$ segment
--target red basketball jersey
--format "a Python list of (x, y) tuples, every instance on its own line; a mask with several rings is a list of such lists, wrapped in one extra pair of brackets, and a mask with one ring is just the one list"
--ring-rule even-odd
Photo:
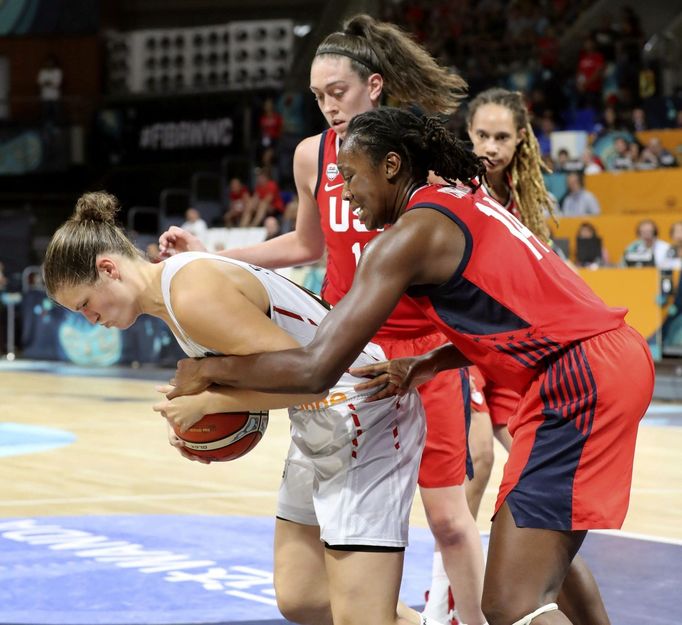
[(522, 394), (534, 377), (565, 349), (576, 342), (621, 326), (627, 310), (610, 308), (553, 252), (513, 215), (479, 188), (475, 193), (464, 187), (427, 185), (417, 190), (409, 200), (407, 210), (425, 207), (438, 211), (456, 223), (465, 235), (465, 252), (461, 264), (450, 279), (443, 284), (412, 287), (409, 293), (433, 321), (462, 353), (481, 369), (485, 376)]
[[(513, 214), (517, 219), (521, 220), (522, 217), (513, 195), (510, 190), (508, 201), (503, 206), (506, 210)], [(496, 201), (485, 184), (485, 181), (480, 181), (477, 177), (473, 180), (477, 183), (482, 183), (480, 187), (480, 191), (492, 199)], [(512, 185), (511, 175), (508, 172), (506, 175), (506, 185), (511, 191)]]
[[(368, 231), (350, 211), (349, 203), (341, 198), (344, 181), (337, 166), (338, 136), (333, 130), (329, 129), (321, 134), (318, 162), (318, 175), (315, 191), (315, 196), (319, 209), (321, 224), (327, 248), (327, 267), (321, 295), (331, 304), (335, 304), (350, 290), (357, 265), (363, 248), (371, 240), (380, 234), (380, 231)], [(380, 338), (393, 338), (422, 336), (435, 332), (432, 322), (427, 319), (419, 307), (409, 298), (403, 297), (386, 323), (376, 335)]]

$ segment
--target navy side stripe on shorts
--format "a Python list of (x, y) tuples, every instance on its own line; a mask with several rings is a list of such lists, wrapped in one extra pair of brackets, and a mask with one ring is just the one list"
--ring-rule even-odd
[(536, 430), (535, 440), (527, 463), (516, 485), (507, 498), (515, 520), (520, 527), (528, 527), (570, 530), (572, 526), (572, 511), (573, 483), (583, 449), (591, 430), (597, 404), (597, 388), (583, 347), (579, 344), (567, 349), (564, 354), (549, 365), (540, 392), (543, 405), (542, 414), (545, 420)]
[(459, 373), (461, 382), (462, 397), (464, 408), (465, 425), (466, 447), (466, 475), (471, 480), (474, 476), (474, 469), (469, 444), (469, 433), (471, 421), (471, 389), (469, 375), (469, 369), (465, 367), (459, 369)]

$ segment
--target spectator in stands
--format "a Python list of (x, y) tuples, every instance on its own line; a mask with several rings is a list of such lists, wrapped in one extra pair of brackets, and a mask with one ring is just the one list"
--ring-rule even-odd
[(268, 170), (261, 168), (257, 173), (254, 194), (243, 215), (240, 225), (244, 227), (255, 227), (262, 226), (266, 217), (272, 215), (279, 218), (284, 209), (284, 204), (281, 196), (279, 187), (269, 174)]
[(648, 126), (646, 118), (646, 114), (643, 108), (639, 107), (634, 107), (631, 112), (631, 116), (630, 127), (631, 131), (636, 132), (647, 130)]
[(670, 236), (670, 248), (668, 252), (666, 266), (670, 269), (674, 269), (678, 270), (682, 269), (682, 221), (677, 221), (671, 225), (669, 234)]
[(230, 180), (229, 189), (229, 204), (228, 209), (224, 215), (224, 222), (226, 227), (231, 227), (238, 226), (241, 222), (242, 218), (247, 207), (251, 201), (251, 195), (248, 189), (241, 179), (234, 177)]
[(677, 162), (675, 158), (662, 144), (658, 137), (651, 137), (647, 143), (646, 148), (644, 151), (648, 156), (656, 162), (658, 167), (673, 167), (677, 166)]
[(632, 267), (650, 266), (663, 267), (667, 266), (670, 248), (670, 244), (658, 238), (658, 228), (655, 222), (650, 219), (645, 219), (638, 224), (636, 232), (638, 238), (627, 247), (624, 252), (622, 262), (625, 266)]
[(599, 236), (594, 225), (588, 222), (583, 222), (579, 227), (576, 236), (576, 264), (581, 267), (597, 268), (609, 265), (608, 253), (602, 244), (602, 240)]
[(579, 57), (576, 73), (576, 86), (578, 94), (578, 108), (591, 108), (598, 110), (601, 105), (603, 80), (605, 67), (605, 63), (604, 56), (597, 49), (593, 39), (591, 36), (584, 39), (583, 47)]
[(594, 127), (595, 140), (609, 134), (624, 129), (619, 119), (618, 113), (615, 107), (611, 105), (604, 107), (601, 119)]
[(600, 158), (595, 154), (593, 149), (589, 146), (584, 149), (581, 159), (583, 167), (582, 171), (584, 175), (591, 175), (601, 173), (604, 171), (604, 165)]
[(628, 153), (634, 170), (650, 170), (658, 167), (657, 159), (652, 154), (646, 150), (642, 150), (641, 144), (635, 140), (629, 144)]
[(567, 175), (566, 180), (568, 191), (561, 203), (561, 212), (563, 216), (596, 215), (601, 213), (600, 204), (594, 194), (584, 188), (582, 175), (577, 172), (572, 172)]
[(612, 171), (617, 170), (633, 170), (633, 165), (630, 154), (630, 143), (624, 136), (619, 136), (614, 139), (612, 153), (608, 159), (607, 157), (607, 169)]
[(264, 101), (263, 110), (259, 120), (260, 136), (260, 158), (261, 166), (271, 168), (274, 164), (274, 157), (281, 137), (282, 131), (283, 119), (281, 115), (275, 108), (274, 102), (272, 98), (268, 98)]
[(563, 172), (563, 173), (579, 171), (583, 169), (583, 165), (581, 161), (573, 159), (566, 148), (562, 148), (558, 151), (553, 170), (558, 173)]
[(206, 223), (202, 218), (198, 210), (194, 208), (188, 208), (185, 214), (185, 221), (181, 227), (191, 233), (205, 243), (207, 238), (208, 227)]
[(39, 87), (43, 118), (43, 122), (47, 125), (55, 125), (59, 122), (61, 105), (63, 73), (57, 58), (54, 54), (50, 54), (39, 71), (37, 77), (37, 83)]

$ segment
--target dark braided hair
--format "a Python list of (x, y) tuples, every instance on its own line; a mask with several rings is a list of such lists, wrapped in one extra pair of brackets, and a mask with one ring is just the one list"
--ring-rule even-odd
[(453, 185), (458, 181), (474, 188), (479, 186), (472, 181), (476, 177), (481, 178), (485, 172), (484, 161), (467, 148), (466, 144), (455, 137), (438, 117), (420, 117), (406, 110), (389, 107), (382, 107), (356, 116), (349, 123), (345, 144), (360, 147), (374, 165), (378, 165), (389, 151), (398, 154), (413, 178), (417, 181), (426, 181), (430, 170)]

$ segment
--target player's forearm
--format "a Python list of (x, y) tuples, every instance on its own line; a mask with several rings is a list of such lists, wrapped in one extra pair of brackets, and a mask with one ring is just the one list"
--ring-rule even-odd
[(321, 256), (323, 250), (319, 250), (302, 242), (295, 232), (290, 232), (259, 244), (247, 247), (224, 250), (221, 254), (227, 257), (272, 269), (309, 264), (318, 260)]
[(427, 353), (421, 357), (422, 362), (421, 366), (427, 368), (431, 368), (435, 374), (439, 373), (445, 370), (454, 369), (468, 366), (472, 364), (453, 344), (446, 344)]
[(326, 397), (325, 393), (316, 394), (304, 393), (270, 393), (254, 391), (247, 389), (237, 389), (224, 386), (213, 386), (205, 392), (205, 414), (224, 412), (233, 412), (247, 410), (269, 410), (289, 407), (306, 403), (311, 403), (321, 401)]
[(338, 381), (347, 365), (317, 359), (303, 348), (243, 356), (230, 356), (206, 358), (200, 363), (199, 376), (206, 383), (273, 393), (298, 393), (315, 394), (324, 393)]

